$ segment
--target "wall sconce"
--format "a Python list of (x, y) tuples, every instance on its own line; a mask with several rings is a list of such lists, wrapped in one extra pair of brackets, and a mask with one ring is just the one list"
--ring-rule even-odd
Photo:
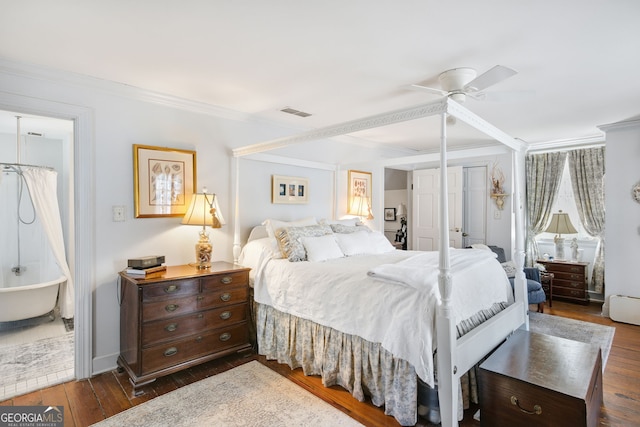
[(202, 226), (202, 230), (199, 233), (199, 239), (195, 246), (196, 260), (195, 266), (199, 269), (205, 269), (211, 267), (212, 246), (206, 228), (207, 224), (212, 228), (221, 228), (225, 223), (219, 207), (217, 198), (215, 194), (208, 194), (206, 188), (203, 188), (203, 192), (193, 194), (190, 205), (182, 221), (182, 224), (191, 225)]
[(350, 212), (367, 220), (375, 219), (372, 214), (370, 202), (370, 198), (366, 196), (354, 196), (351, 205)]
[(504, 189), (504, 184), (505, 178), (504, 174), (501, 169), (497, 165), (497, 161), (493, 165), (491, 172), (491, 180), (492, 184), (491, 193), (490, 197), (495, 200), (496, 205), (499, 210), (503, 210), (504, 206), (504, 199), (509, 196)]
[(577, 232), (570, 220), (568, 213), (565, 213), (560, 210), (558, 213), (553, 213), (550, 225), (546, 228), (545, 232), (556, 234), (554, 241), (556, 248), (556, 259), (561, 260), (565, 259), (564, 252), (564, 239), (561, 234), (576, 234)]

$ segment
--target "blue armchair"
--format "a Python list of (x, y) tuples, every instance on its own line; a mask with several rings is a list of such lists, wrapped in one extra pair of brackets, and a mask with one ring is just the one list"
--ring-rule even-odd
[[(546, 300), (546, 295), (542, 287), (539, 269), (534, 267), (525, 267), (523, 270), (527, 280), (528, 304), (537, 304), (537, 311), (541, 313), (544, 312), (544, 304)], [(506, 260), (504, 249), (496, 246), (488, 246), (497, 256), (499, 262), (504, 263)], [(515, 278), (510, 276), (509, 280), (511, 284), (512, 290), (514, 290), (514, 284)]]

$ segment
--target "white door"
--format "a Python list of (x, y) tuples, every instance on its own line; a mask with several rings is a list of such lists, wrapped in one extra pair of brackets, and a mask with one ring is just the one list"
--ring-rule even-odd
[[(429, 251), (438, 250), (439, 237), (438, 226), (439, 216), (438, 212), (439, 204), (439, 168), (413, 171), (413, 216), (412, 225), (413, 231), (413, 250)], [(448, 167), (447, 178), (448, 182), (449, 224), (449, 246), (458, 248), (462, 248), (462, 216), (463, 174), (462, 167)]]
[(487, 194), (487, 170), (486, 166), (480, 166), (476, 167), (468, 167), (464, 168), (464, 198), (463, 221), (463, 246), (466, 247), (476, 243), (486, 244), (487, 206), (488, 195)]

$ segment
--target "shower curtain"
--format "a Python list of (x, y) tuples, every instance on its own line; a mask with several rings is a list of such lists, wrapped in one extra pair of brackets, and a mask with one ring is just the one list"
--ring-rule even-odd
[(59, 301), (61, 317), (69, 319), (74, 318), (74, 287), (71, 273), (66, 260), (64, 240), (57, 196), (57, 171), (40, 168), (23, 167), (23, 174), (27, 183), (36, 213), (44, 229), (57, 263), (67, 280), (60, 287)]

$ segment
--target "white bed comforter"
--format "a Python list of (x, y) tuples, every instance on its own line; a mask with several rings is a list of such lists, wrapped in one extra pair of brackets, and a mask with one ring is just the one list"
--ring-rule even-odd
[[(253, 268), (255, 301), (267, 304), (281, 311), (378, 343), (397, 357), (407, 360), (415, 367), (418, 377), (433, 386), (433, 352), (436, 346), (435, 333), (435, 317), (439, 296), (437, 281), (438, 252), (393, 251), (387, 254), (346, 257), (319, 263), (299, 262), (261, 257)], [(459, 250), (451, 249), (452, 298), (456, 324), (483, 309), (487, 309), (497, 302), (513, 301), (511, 288), (503, 269), (491, 252), (469, 249)]]

